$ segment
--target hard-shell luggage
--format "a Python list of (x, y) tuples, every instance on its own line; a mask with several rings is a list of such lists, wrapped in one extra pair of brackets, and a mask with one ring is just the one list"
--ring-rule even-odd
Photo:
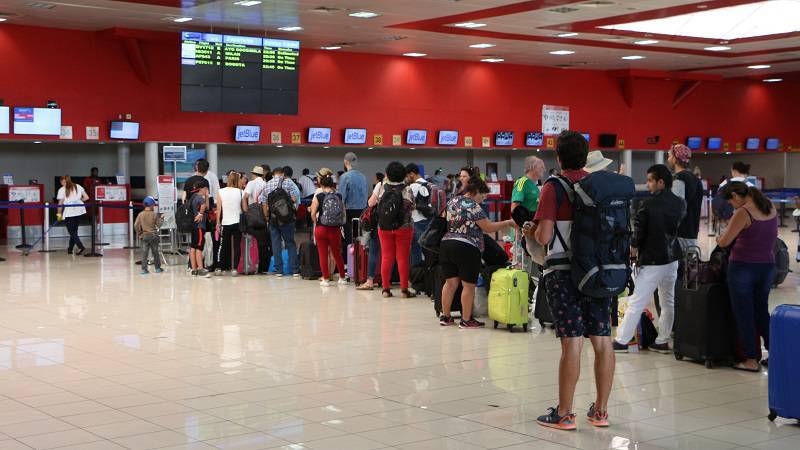
[[(433, 269), (435, 274), (434, 289), (434, 293), (433, 295), (435, 312), (437, 317), (439, 317), (442, 311), (442, 292), (445, 280), (442, 273), (441, 267), (438, 266)], [(460, 284), (456, 291), (451, 306), (451, 314), (454, 312), (461, 312), (462, 310), (461, 299), (462, 287)]]
[(514, 326), (522, 326), (525, 332), (528, 328), (528, 306), (529, 275), (526, 271), (511, 269), (497, 269), (492, 276), (488, 301), (489, 318), (494, 321), (495, 328), (501, 323), (506, 324), (507, 329), (513, 333)]
[(776, 274), (773, 286), (776, 287), (783, 283), (787, 277), (790, 270), (789, 265), (789, 256), (788, 247), (784, 241), (778, 238), (775, 243), (774, 254), (775, 252)]
[[(352, 244), (348, 245), (347, 250), (347, 276), (350, 280), (358, 285), (367, 281), (368, 257), (368, 249), (362, 243), (360, 239), (354, 238)], [(353, 237), (361, 236), (361, 228), (360, 219), (354, 218), (351, 223), (353, 230)]]
[(237, 269), (240, 274), (253, 274), (257, 271), (259, 263), (259, 254), (257, 241), (249, 234), (243, 234), (241, 241), (241, 257)]
[(800, 305), (779, 305), (772, 314), (770, 325), (769, 377), (768, 381), (769, 399), (769, 421), (780, 417), (800, 420), (800, 385), (797, 381), (797, 376), (800, 372), (800, 348), (797, 344), (800, 333)]
[(317, 247), (312, 239), (299, 245), (299, 255), (300, 273), (302, 278), (308, 280), (315, 280), (321, 278), (322, 274)]

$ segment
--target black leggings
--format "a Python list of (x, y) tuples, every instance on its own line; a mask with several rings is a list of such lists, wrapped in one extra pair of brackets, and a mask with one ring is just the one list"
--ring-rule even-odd
[(80, 250), (85, 248), (80, 239), (78, 235), (78, 231), (79, 223), (80, 216), (74, 216), (65, 218), (64, 219), (65, 225), (69, 234), (70, 238), (69, 237), (68, 251), (71, 252), (76, 244)]
[[(237, 270), (241, 256), (241, 242), (242, 234), (239, 228), (239, 224), (223, 225), (222, 227), (219, 245), (218, 259), (219, 265), (217, 268), (224, 271), (231, 270)], [(233, 264), (231, 264), (231, 257), (233, 253)]]

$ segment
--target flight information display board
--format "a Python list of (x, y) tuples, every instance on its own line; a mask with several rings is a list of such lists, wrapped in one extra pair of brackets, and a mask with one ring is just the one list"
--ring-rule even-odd
[(298, 111), (300, 41), (194, 32), (182, 32), (181, 62), (182, 71), (181, 86), (181, 111), (279, 114), (296, 115)]

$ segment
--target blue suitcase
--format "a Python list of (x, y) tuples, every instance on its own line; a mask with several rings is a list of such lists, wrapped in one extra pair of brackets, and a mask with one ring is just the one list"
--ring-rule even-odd
[(800, 386), (797, 382), (797, 376), (800, 372), (800, 348), (797, 344), (800, 333), (800, 305), (779, 305), (772, 314), (770, 326), (769, 377), (769, 420), (773, 420), (777, 417), (800, 419)]

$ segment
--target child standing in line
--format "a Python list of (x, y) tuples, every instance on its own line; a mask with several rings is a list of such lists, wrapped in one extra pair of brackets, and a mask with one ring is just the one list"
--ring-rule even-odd
[(203, 251), (205, 243), (205, 235), (207, 223), (206, 218), (208, 203), (209, 183), (204, 180), (200, 180), (194, 185), (190, 199), (191, 210), (194, 217), (194, 228), (191, 235), (190, 256), (192, 275), (208, 278), (212, 275), (204, 268)]
[(143, 202), (144, 210), (138, 215), (134, 225), (135, 232), (141, 237), (143, 246), (141, 262), (142, 267), (141, 274), (145, 275), (149, 273), (148, 268), (148, 254), (152, 252), (155, 268), (155, 273), (162, 273), (161, 262), (159, 251), (159, 246), (160, 240), (158, 232), (163, 222), (163, 214), (154, 212), (155, 200), (152, 196), (146, 196)]

